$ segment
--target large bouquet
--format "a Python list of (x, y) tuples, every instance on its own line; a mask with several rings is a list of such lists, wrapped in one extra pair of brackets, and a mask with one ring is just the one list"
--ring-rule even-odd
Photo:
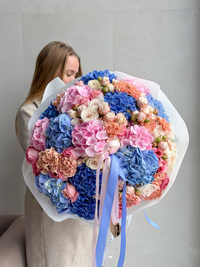
[[(69, 85), (64, 87), (59, 94), (50, 96), (39, 108), (40, 115), (32, 121), (32, 134), (30, 140), (30, 145), (26, 152), (27, 162), (32, 165), (32, 171), (35, 176), (35, 186), (40, 193), (33, 192), (39, 200), (41, 193), (46, 197), (39, 201), (48, 213), (50, 209), (49, 200), (58, 214), (51, 216), (58, 221), (69, 217), (82, 218), (91, 222), (95, 217), (95, 209), (97, 218), (102, 216), (103, 205), (106, 200), (106, 188), (109, 183), (110, 176), (109, 172), (112, 166), (112, 160), (119, 170), (115, 177), (117, 188), (113, 197), (114, 202), (111, 215), (111, 219), (115, 225), (122, 216), (123, 192), (125, 197), (126, 208), (133, 213), (141, 204), (141, 209), (161, 199), (167, 189), (174, 181), (179, 165), (174, 171), (174, 166), (177, 155), (177, 147), (178, 139), (174, 141), (175, 137), (169, 114), (173, 108), (165, 100), (169, 113), (167, 114), (163, 103), (158, 100), (160, 91), (156, 84), (120, 73), (107, 71), (94, 71), (77, 79)], [(29, 178), (28, 184), (33, 183)], [(182, 158), (178, 160), (180, 166)]]

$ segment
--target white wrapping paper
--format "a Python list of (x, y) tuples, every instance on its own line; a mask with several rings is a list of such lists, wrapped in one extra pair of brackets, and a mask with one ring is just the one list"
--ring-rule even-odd
[[(120, 72), (113, 72), (119, 79), (125, 78), (134, 79), (138, 81), (145, 86), (150, 89), (152, 96), (162, 102), (163, 105), (171, 123), (173, 124), (175, 135), (175, 140), (178, 150), (175, 164), (171, 174), (169, 183), (166, 189), (162, 193), (161, 197), (159, 198), (148, 201), (143, 201), (137, 206), (133, 206), (127, 210), (127, 215), (130, 215), (140, 211), (158, 203), (167, 193), (173, 184), (176, 178), (177, 174), (182, 162), (186, 152), (189, 142), (189, 137), (187, 128), (183, 120), (177, 111), (169, 100), (166, 96), (161, 90), (159, 85), (151, 81), (146, 80), (128, 75)], [(87, 221), (78, 217), (77, 215), (65, 214), (58, 214), (56, 210), (52, 205), (50, 199), (43, 194), (42, 194), (35, 188), (34, 183), (35, 180), (31, 164), (26, 163), (26, 159), (23, 161), (22, 170), (25, 181), (28, 187), (49, 217), (55, 221), (59, 222), (64, 220), (68, 218), (75, 218), (86, 222), (92, 225), (94, 221)], [(29, 131), (31, 132), (33, 128), (35, 123), (38, 119), (41, 113), (49, 106), (50, 102), (56, 98), (56, 95), (62, 92), (75, 83), (80, 77), (66, 85), (58, 78), (56, 78), (48, 84), (45, 90), (41, 106), (36, 110), (30, 120), (29, 125)]]

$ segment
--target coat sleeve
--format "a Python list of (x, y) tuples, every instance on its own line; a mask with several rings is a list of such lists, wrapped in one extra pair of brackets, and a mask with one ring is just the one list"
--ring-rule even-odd
[(17, 112), (17, 136), (20, 143), (24, 151), (28, 148), (29, 145), (30, 133), (28, 129), (28, 123), (30, 119), (32, 114), (29, 114), (31, 113), (27, 110), (22, 108)]

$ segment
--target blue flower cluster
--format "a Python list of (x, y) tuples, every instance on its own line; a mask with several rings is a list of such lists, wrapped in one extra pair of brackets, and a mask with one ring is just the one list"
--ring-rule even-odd
[(153, 176), (157, 170), (159, 166), (158, 162), (158, 158), (152, 150), (148, 150), (142, 151), (138, 148), (137, 148), (130, 146), (125, 146), (122, 150), (121, 148), (117, 151), (116, 155), (119, 159), (120, 166), (123, 170), (128, 184), (135, 186), (136, 185), (144, 185), (153, 182), (154, 178)]
[(73, 128), (71, 125), (71, 118), (66, 114), (60, 114), (60, 115), (54, 118), (50, 118), (50, 122), (46, 130), (46, 144), (47, 148), (49, 148), (54, 147), (54, 148), (58, 153), (62, 153), (62, 151), (66, 148), (70, 147), (72, 144), (72, 139), (71, 135)]
[[(48, 174), (46, 175), (41, 173), (37, 176), (35, 176), (35, 186), (41, 194), (43, 193), (50, 198), (53, 206), (56, 206), (56, 210), (61, 214), (62, 213), (75, 214), (88, 220), (93, 220), (95, 212), (96, 201), (94, 197), (96, 193), (96, 171), (89, 168), (84, 164), (80, 165), (82, 166), (78, 166), (77, 171), (74, 177), (68, 179), (71, 184), (75, 186), (77, 191), (78, 191), (79, 195), (76, 201), (72, 202), (63, 195), (61, 191), (65, 189), (68, 182), (64, 181), (60, 179), (51, 178)], [(101, 184), (102, 174), (100, 174), (99, 181), (100, 190), (99, 191), (100, 193), (101, 188)]]
[(132, 111), (139, 110), (136, 106), (136, 99), (125, 92), (119, 92), (115, 91), (117, 92), (110, 92), (104, 95), (104, 102), (108, 102), (109, 105), (111, 110), (112, 111), (116, 114), (119, 113), (123, 113), (128, 120), (132, 119), (131, 118), (131, 116), (130, 112)]
[[(69, 177), (69, 182), (73, 185), (74, 185), (79, 194), (78, 198), (76, 202), (71, 203), (72, 209), (71, 207), (71, 212), (76, 214), (80, 217), (82, 217), (88, 220), (90, 220), (94, 219), (95, 209), (95, 203), (96, 201), (94, 197), (96, 193), (96, 170), (89, 169), (85, 164), (81, 164), (83, 165), (78, 166), (77, 171), (74, 177), (70, 178)], [(100, 172), (99, 181), (99, 193), (101, 189), (101, 183), (102, 175)]]
[(158, 110), (159, 113), (157, 115), (161, 117), (166, 119), (169, 123), (169, 118), (165, 111), (165, 110), (162, 104), (159, 100), (153, 98), (153, 96), (149, 94), (149, 95), (146, 96), (147, 100), (148, 100), (148, 104)]
[(43, 112), (41, 114), (39, 118), (39, 119), (43, 119), (45, 117), (49, 118), (49, 119), (53, 117), (55, 117), (59, 115), (59, 113), (56, 109), (56, 107), (52, 105), (52, 102), (51, 102), (47, 109)]
[(50, 198), (51, 201), (53, 206), (56, 206), (56, 210), (61, 214), (62, 213), (70, 213), (71, 205), (70, 200), (64, 197), (61, 191), (65, 189), (67, 182), (63, 181), (60, 179), (51, 178), (48, 174), (46, 175), (45, 175), (41, 173), (37, 176), (35, 176), (35, 186), (38, 190), (39, 192), (43, 193)]
[(94, 70), (96, 71), (90, 72), (86, 75), (81, 77), (81, 81), (85, 82), (83, 83), (87, 85), (89, 81), (94, 79), (98, 79), (98, 77), (108, 77), (111, 83), (113, 79), (116, 79), (116, 77), (114, 73), (109, 72), (109, 70), (100, 71)]

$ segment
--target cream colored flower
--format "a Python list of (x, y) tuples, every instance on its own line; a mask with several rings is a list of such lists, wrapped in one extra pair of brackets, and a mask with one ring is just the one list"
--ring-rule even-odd
[(110, 82), (109, 78), (107, 77), (103, 77), (102, 81), (101, 79), (101, 84), (104, 85), (104, 86), (109, 84)]
[(84, 111), (81, 112), (81, 116), (82, 120), (87, 122), (88, 121), (97, 119), (99, 116), (99, 114), (96, 109), (89, 107), (86, 108), (82, 110)]
[(103, 116), (103, 120), (108, 122), (109, 121), (114, 121), (115, 115), (115, 113), (113, 112), (108, 112), (107, 114)]
[(98, 99), (93, 99), (90, 103), (89, 101), (88, 107), (89, 107), (93, 108), (97, 110), (99, 106), (101, 103), (102, 102)]
[(88, 106), (82, 105), (80, 105), (77, 109), (78, 114), (80, 115), (83, 110), (84, 109)]
[(75, 118), (71, 120), (71, 125), (74, 126), (78, 125), (78, 124), (82, 123), (82, 120), (78, 118)]
[(115, 86), (114, 85), (110, 83), (110, 84), (107, 85), (108, 91), (110, 92), (114, 92), (115, 90)]
[(109, 111), (110, 113), (110, 107), (107, 102), (103, 102), (101, 103), (100, 103), (98, 107), (98, 111), (100, 115), (104, 115), (108, 113)]
[(77, 111), (76, 111), (72, 109), (68, 111), (67, 110), (68, 115), (73, 119), (77, 117)]
[(141, 187), (137, 188), (137, 190), (139, 190), (142, 196), (143, 195), (145, 197), (150, 197), (154, 191), (155, 192), (158, 188), (159, 187), (154, 184), (147, 184)]
[(123, 113), (117, 113), (117, 115), (115, 117), (114, 121), (119, 124), (122, 125), (124, 124), (126, 126), (128, 123), (126, 118)]
[(96, 170), (98, 165), (98, 159), (94, 157), (92, 158), (84, 158), (83, 161), (86, 165), (88, 167), (93, 170)]
[(148, 101), (147, 98), (143, 97), (139, 97), (139, 99), (137, 101), (137, 105), (140, 107), (146, 107), (148, 105)]
[(98, 80), (91, 80), (88, 82), (88, 86), (89, 86), (93, 89), (97, 89), (101, 90), (101, 86)]
[(98, 100), (101, 102), (104, 102), (104, 95), (102, 94), (98, 96)]

